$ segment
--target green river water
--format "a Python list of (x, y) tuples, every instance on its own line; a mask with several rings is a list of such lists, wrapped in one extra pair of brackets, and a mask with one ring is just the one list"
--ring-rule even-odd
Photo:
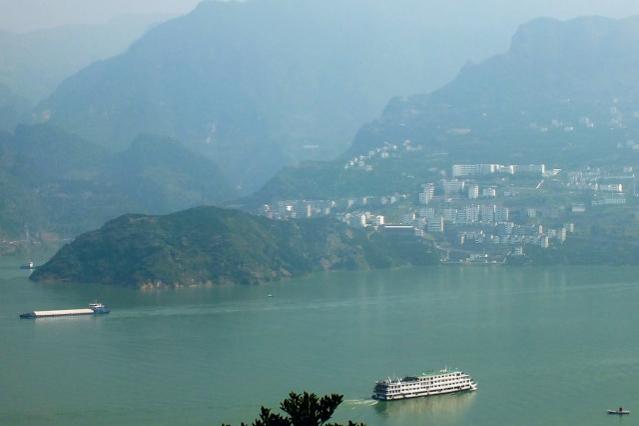
[[(442, 267), (322, 274), (261, 287), (232, 287), (145, 292), (104, 286), (35, 284), (30, 282), (16, 259), (0, 258), (0, 425), (216, 425), (254, 419), (261, 404), (274, 407), (290, 390), (343, 393), (346, 401), (338, 411), (337, 420), (352, 419), (372, 425), (579, 425), (632, 424), (639, 411), (639, 334), (636, 327), (639, 304), (639, 268), (616, 267)], [(471, 374), (480, 387), (477, 392), (379, 404), (369, 398), (376, 378), (414, 374), (447, 366), (459, 368)], [(110, 305), (113, 313), (104, 316), (31, 320), (19, 320), (17, 313), (30, 310), (81, 307), (96, 298)], [(626, 418), (605, 415), (606, 409), (621, 405), (637, 412)]]

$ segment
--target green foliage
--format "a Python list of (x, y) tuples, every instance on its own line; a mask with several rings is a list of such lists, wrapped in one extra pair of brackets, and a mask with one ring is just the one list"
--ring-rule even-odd
[[(274, 413), (268, 408), (262, 407), (258, 418), (251, 424), (254, 426), (341, 426), (336, 423), (327, 423), (331, 418), (337, 408), (343, 401), (343, 396), (336, 394), (327, 395), (320, 398), (316, 394), (304, 392), (303, 394), (299, 394), (291, 392), (288, 398), (281, 402), (280, 409), (288, 416), (284, 416)], [(364, 423), (356, 423), (349, 421), (347, 426), (364, 426)], [(247, 426), (243, 422), (241, 426)]]
[(323, 270), (341, 270), (378, 268), (412, 264), (434, 264), (438, 259), (425, 241), (416, 239), (403, 244), (380, 235), (370, 235), (361, 229), (352, 229), (332, 219), (322, 219), (287, 221), (275, 221), (234, 210), (221, 209), (213, 207), (200, 207), (164, 216), (126, 215), (105, 224), (100, 230), (83, 234), (64, 247), (47, 263), (33, 273), (30, 278), (38, 281), (59, 280), (79, 282), (97, 282), (120, 285), (158, 284), (168, 286), (219, 284), (225, 283), (256, 284)]

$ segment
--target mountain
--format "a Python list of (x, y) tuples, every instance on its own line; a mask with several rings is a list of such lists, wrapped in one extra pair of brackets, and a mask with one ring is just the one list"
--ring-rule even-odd
[(360, 131), (348, 154), (356, 155), (389, 141), (400, 143), (407, 139), (424, 145), (429, 151), (439, 150), (454, 154), (460, 161), (473, 159), (477, 162), (488, 161), (556, 161), (560, 163), (593, 159), (619, 152), (616, 145), (634, 139), (639, 129), (639, 84), (635, 77), (639, 69), (639, 17), (617, 20), (598, 17), (586, 17), (563, 22), (552, 19), (538, 19), (522, 26), (514, 36), (509, 50), (482, 63), (465, 67), (453, 82), (430, 94), (392, 100), (380, 119)]
[(13, 130), (23, 116), (29, 111), (30, 107), (29, 102), (19, 96), (6, 86), (0, 83), (0, 130), (5, 131), (9, 131)]
[(200, 207), (164, 216), (125, 215), (107, 223), (99, 230), (83, 234), (64, 247), (48, 262), (31, 275), (31, 280), (46, 282), (54, 281), (91, 282), (129, 286), (177, 286), (227, 284), (256, 284), (323, 270), (382, 268), (405, 264), (433, 264), (439, 259), (425, 243), (417, 239), (393, 239), (379, 234), (370, 235), (361, 229), (352, 229), (336, 221), (327, 219), (292, 221), (275, 221), (237, 211), (210, 207)]
[[(189, 14), (156, 26), (119, 56), (93, 64), (65, 81), (37, 110), (37, 115), (97, 143), (119, 150), (139, 133), (167, 135), (214, 159), (231, 182), (246, 192), (256, 189), (283, 165), (299, 159), (333, 157), (345, 149), (360, 124), (376, 117), (391, 96), (420, 92), (434, 82), (443, 83), (468, 59), (489, 51), (497, 44), (486, 30), (486, 49), (467, 40), (486, 28), (459, 23), (460, 32), (450, 39), (451, 28), (444, 28), (431, 17), (432, 9), (419, 7), (411, 0), (394, 2), (295, 0), (256, 0), (244, 2), (205, 1)], [(444, 34), (448, 34), (447, 46), (443, 45)]]
[(214, 203), (231, 198), (234, 193), (216, 166), (210, 161), (195, 154), (170, 138), (147, 135), (142, 135), (135, 139), (127, 150), (116, 154), (106, 165), (100, 179), (110, 190), (116, 193), (126, 194), (137, 202), (143, 211), (160, 213), (172, 211), (203, 204)]
[[(480, 63), (466, 65), (452, 82), (431, 93), (391, 99), (381, 117), (361, 128), (352, 145), (338, 161), (326, 163), (305, 163), (282, 170), (250, 199), (257, 203), (276, 199), (327, 198), (339, 196), (374, 195), (416, 189), (424, 182), (439, 178), (437, 170), (450, 170), (451, 163), (546, 163), (555, 167), (611, 162), (636, 158), (639, 150), (639, 81), (635, 77), (639, 72), (639, 17), (617, 20), (598, 17), (586, 17), (565, 21), (545, 18), (531, 21), (518, 29), (508, 51)], [(345, 168), (346, 164), (361, 155), (369, 170), (357, 167)], [(384, 160), (376, 152), (385, 147), (394, 147)]]
[(77, 136), (50, 125), (17, 126), (15, 133), (0, 133), (0, 196), (4, 201), (0, 206), (0, 235), (19, 236), (27, 224), (32, 232), (47, 231), (66, 236), (72, 236), (98, 226), (106, 220), (131, 211), (145, 213), (166, 213), (202, 204), (221, 202), (231, 196), (232, 192), (213, 163), (194, 154), (177, 142), (166, 138), (147, 135), (138, 137), (125, 151), (114, 154)]
[(163, 16), (151, 15), (147, 16), (123, 16), (115, 18), (104, 24), (98, 25), (71, 25), (19, 34), (0, 31), (0, 84), (8, 87), (32, 106), (50, 94), (62, 80), (95, 61), (107, 58), (122, 52), (135, 40), (154, 24), (168, 18)]

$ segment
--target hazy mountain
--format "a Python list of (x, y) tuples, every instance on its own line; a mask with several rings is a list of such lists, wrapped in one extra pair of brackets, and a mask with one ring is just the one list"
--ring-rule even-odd
[[(38, 110), (40, 115), (93, 141), (116, 148), (124, 146), (141, 131), (167, 135), (178, 139), (215, 160), (232, 182), (248, 190), (255, 188), (291, 159), (326, 158), (343, 151), (359, 126), (377, 115), (391, 96), (420, 92), (434, 82), (443, 83), (470, 57), (494, 51), (497, 35), (476, 23), (460, 22), (446, 28), (432, 19), (432, 9), (417, 7), (414, 1), (391, 2), (296, 0), (262, 0), (243, 2), (203, 2), (191, 13), (157, 26), (138, 41), (125, 53), (109, 60), (95, 63), (67, 80)], [(473, 36), (482, 31), (481, 43)]]
[[(448, 170), (451, 163), (511, 162), (524, 164), (541, 162), (560, 167), (569, 165), (634, 158), (639, 146), (639, 81), (635, 77), (639, 72), (639, 17), (617, 20), (597, 17), (588, 17), (565, 21), (538, 19), (520, 27), (514, 36), (509, 50), (478, 64), (465, 66), (452, 82), (429, 94), (392, 99), (379, 119), (361, 128), (351, 147), (339, 161), (325, 164), (311, 163), (283, 170), (253, 198), (260, 201), (277, 198), (329, 197), (339, 195), (359, 195), (385, 193), (416, 187), (427, 179), (433, 179), (431, 166)], [(372, 171), (344, 167), (349, 160), (386, 146), (393, 145), (397, 148), (386, 161), (375, 155), (368, 162)], [(322, 182), (316, 186), (309, 181)]]
[(50, 94), (62, 80), (95, 61), (107, 58), (122, 52), (152, 25), (168, 17), (152, 15), (150, 16), (125, 16), (113, 19), (104, 25), (72, 25), (20, 34), (5, 32), (0, 32), (0, 83), (8, 87), (15, 93), (29, 102), (34, 104)]
[(17, 95), (6, 86), (0, 83), (0, 131), (9, 131), (13, 130), (22, 117), (29, 111), (30, 107), (29, 103), (24, 99)]
[(394, 240), (383, 235), (368, 235), (363, 229), (352, 229), (334, 220), (274, 221), (240, 212), (210, 207), (202, 207), (163, 216), (126, 215), (105, 224), (101, 229), (81, 235), (63, 248), (47, 263), (30, 275), (34, 281), (69, 281), (81, 283), (101, 283), (132, 286), (151, 285), (177, 286), (229, 284), (255, 284), (299, 275), (321, 270), (381, 268), (405, 264), (433, 264), (439, 259), (425, 242), (415, 239)]
[(592, 158), (613, 153), (618, 143), (626, 144), (628, 138), (635, 138), (639, 129), (639, 83), (635, 77), (639, 71), (639, 17), (617, 20), (595, 17), (586, 17), (563, 22), (551, 19), (539, 19), (522, 26), (514, 36), (509, 51), (479, 64), (465, 67), (453, 82), (430, 94), (395, 100), (389, 104), (380, 120), (362, 129), (349, 152), (353, 156), (388, 141), (398, 143), (408, 139), (432, 149), (448, 151), (467, 159), (473, 158), (479, 161), (526, 159), (533, 161), (551, 160), (561, 162)]
[(177, 142), (153, 136), (141, 136), (126, 150), (118, 154), (113, 154), (76, 136), (49, 125), (19, 126), (13, 134), (8, 133), (0, 134), (0, 194), (0, 234), (15, 236), (20, 234), (26, 224), (33, 232), (47, 231), (69, 236), (97, 227), (106, 220), (128, 212), (165, 213), (198, 205), (219, 202), (229, 197), (231, 192), (214, 164), (192, 153)]
[(150, 135), (142, 135), (135, 140), (128, 149), (113, 156), (107, 163), (100, 177), (101, 182), (112, 192), (124, 194), (135, 200), (139, 207), (135, 211), (162, 213), (203, 204), (215, 203), (233, 197), (233, 192), (219, 170), (211, 161), (193, 153), (180, 144), (173, 140)]

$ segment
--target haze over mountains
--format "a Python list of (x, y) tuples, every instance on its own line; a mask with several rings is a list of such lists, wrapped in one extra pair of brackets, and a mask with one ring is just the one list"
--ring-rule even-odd
[[(360, 124), (374, 118), (392, 95), (416, 93), (445, 82), (467, 58), (484, 57), (504, 42), (488, 28), (477, 24), (459, 23), (460, 35), (450, 38), (450, 29), (432, 22), (429, 9), (413, 8), (415, 13), (406, 13), (414, 2), (320, 1), (265, 0), (246, 2), (203, 2), (191, 13), (158, 26), (139, 40), (125, 53), (109, 60), (96, 63), (64, 82), (57, 91), (38, 108), (39, 116), (111, 149), (123, 149), (140, 132), (168, 135), (215, 160), (230, 181), (245, 193), (257, 188), (281, 167), (293, 160), (309, 158), (331, 158), (345, 150)], [(483, 31), (482, 43), (471, 44), (467, 41), (475, 31)]]
[[(316, 1), (269, 0), (244, 3), (204, 2), (189, 14), (154, 27), (120, 56), (94, 63), (65, 81), (36, 111), (40, 119), (48, 121), (48, 126), (22, 126), (13, 134), (2, 134), (2, 177), (8, 183), (0, 189), (5, 200), (0, 224), (3, 235), (19, 234), (25, 225), (69, 236), (96, 226), (105, 220), (127, 212), (159, 214), (203, 204), (227, 201), (267, 183), (248, 204), (275, 200), (382, 194), (417, 186), (432, 178), (432, 164), (446, 169), (452, 161), (553, 161), (559, 164), (634, 155), (637, 124), (637, 19), (580, 18), (567, 22), (541, 18), (521, 27), (507, 52), (480, 63), (465, 66), (454, 81), (427, 95), (419, 88), (445, 76), (445, 70), (477, 48), (463, 45), (463, 36), (443, 43), (441, 25), (420, 26), (425, 9), (402, 9), (403, 3), (375, 3), (365, 9), (360, 2), (335, 2), (333, 10)], [(385, 145), (409, 142), (418, 149), (379, 163), (370, 171), (343, 168), (350, 159)], [(11, 106), (26, 101), (0, 86), (0, 109), (6, 117), (16, 117)], [(326, 157), (347, 150), (337, 161), (305, 163), (276, 172), (295, 159)], [(386, 103), (382, 117), (362, 127), (348, 149), (349, 135)], [(46, 173), (53, 158), (61, 159), (57, 173)], [(437, 56), (450, 61), (449, 65), (432, 64)], [(411, 96), (388, 99), (403, 92)]]
[(107, 58), (120, 53), (152, 26), (169, 18), (168, 16), (152, 15), (131, 15), (117, 17), (104, 24), (96, 25), (71, 25), (25, 33), (0, 32), (0, 83), (10, 87), (16, 93), (34, 103), (49, 95), (62, 80), (95, 61)]
[[(429, 178), (426, 164), (433, 164), (434, 155), (447, 169), (446, 163), (514, 162), (519, 163), (551, 162), (557, 166), (612, 160), (636, 155), (635, 146), (639, 138), (639, 83), (635, 77), (639, 71), (639, 17), (618, 20), (596, 17), (586, 17), (567, 21), (538, 19), (522, 26), (514, 36), (510, 49), (479, 64), (466, 66), (452, 82), (432, 93), (392, 99), (380, 118), (361, 129), (347, 153), (337, 162), (308, 164), (284, 170), (269, 183), (258, 196), (258, 200), (280, 198), (329, 197), (354, 191), (359, 194), (386, 193), (417, 185)], [(402, 157), (376, 163), (373, 172), (343, 168), (348, 160), (389, 144), (401, 145), (408, 141), (418, 150)], [(322, 185), (311, 185), (310, 180), (321, 181)]]
[[(454, 81), (429, 95), (420, 95), (391, 102), (379, 122), (364, 130), (350, 149), (351, 154), (360, 152), (378, 144), (392, 132), (402, 132), (399, 128), (411, 129), (404, 133), (407, 138), (416, 137), (428, 144), (428, 148), (448, 150), (451, 145), (475, 144), (480, 149), (472, 153), (484, 161), (495, 156), (534, 156), (533, 161), (557, 156), (539, 147), (559, 134), (564, 141), (550, 149), (566, 149), (575, 131), (581, 139), (589, 130), (610, 132), (610, 138), (598, 137), (596, 141), (582, 140), (570, 149), (588, 151), (593, 158), (623, 140), (626, 131), (637, 131), (639, 85), (634, 77), (639, 70), (639, 17), (617, 20), (589, 16), (564, 22), (551, 19), (539, 19), (522, 26), (513, 38), (510, 50), (506, 54), (496, 56), (480, 64), (465, 67)], [(454, 129), (468, 129), (460, 132)]]
[(35, 236), (38, 231), (47, 231), (63, 237), (73, 236), (90, 229), (96, 228), (107, 220), (127, 212), (154, 213), (165, 213), (202, 204), (214, 204), (230, 198), (232, 192), (213, 164), (187, 150), (180, 144), (167, 138), (140, 135), (129, 148), (122, 152), (114, 154), (79, 137), (48, 125), (19, 126), (13, 134), (0, 132), (0, 237), (22, 235), (26, 224)]
[(36, 104), (51, 93), (64, 79), (97, 60), (108, 58), (126, 49), (128, 45), (140, 36), (152, 25), (168, 18), (167, 16), (151, 15), (141, 16), (121, 16), (99, 25), (70, 25), (24, 33), (0, 32), (0, 130), (12, 131), (18, 123), (30, 121), (31, 110)]

